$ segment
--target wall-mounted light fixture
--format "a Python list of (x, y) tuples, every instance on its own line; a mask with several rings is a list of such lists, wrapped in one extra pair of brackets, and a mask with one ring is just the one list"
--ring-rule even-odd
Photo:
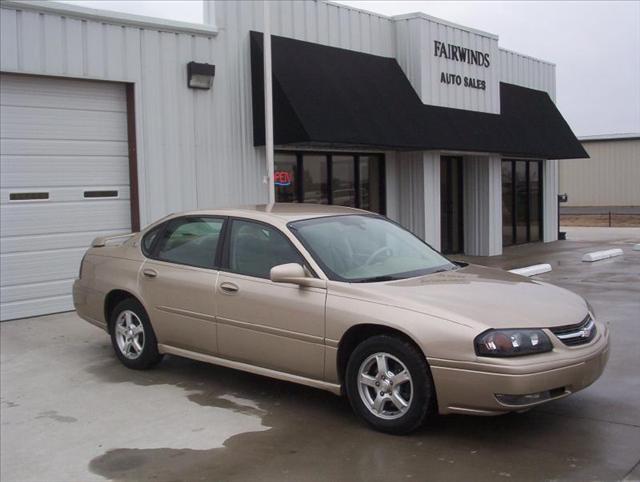
[(187, 64), (188, 78), (188, 88), (203, 89), (207, 90), (211, 88), (213, 82), (213, 78), (215, 74), (215, 66), (207, 63), (199, 63), (192, 61)]

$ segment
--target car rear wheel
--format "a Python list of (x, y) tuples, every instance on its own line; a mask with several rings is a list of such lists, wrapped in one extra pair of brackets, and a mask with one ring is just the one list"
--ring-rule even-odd
[(126, 366), (133, 369), (145, 369), (153, 366), (161, 361), (162, 356), (158, 351), (157, 340), (147, 314), (143, 307), (137, 300), (131, 298), (119, 302), (111, 313), (110, 331), (113, 348), (119, 360)]
[(435, 403), (435, 393), (426, 359), (417, 347), (408, 341), (395, 336), (379, 335), (368, 339), (359, 344), (349, 358), (346, 373), (346, 391), (353, 409), (357, 414), (377, 430), (394, 434), (406, 434), (418, 428), (424, 421)]

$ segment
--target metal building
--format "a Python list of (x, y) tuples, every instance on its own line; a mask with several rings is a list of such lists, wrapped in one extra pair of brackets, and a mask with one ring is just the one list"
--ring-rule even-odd
[[(205, 24), (197, 25), (44, 2), (7, 0), (0, 3), (1, 320), (11, 319), (72, 309), (70, 291), (82, 254), (94, 236), (137, 230), (167, 213), (189, 209), (265, 202), (268, 198), (265, 163), (262, 52), (265, 5), (258, 1), (204, 1)], [(285, 1), (268, 2), (273, 62), (275, 177), (276, 199), (281, 202), (318, 202), (351, 205), (386, 214), (444, 252), (497, 256), (504, 245), (557, 239), (558, 159), (587, 157), (555, 106), (555, 65), (498, 47), (498, 36), (457, 25), (421, 13), (388, 17), (319, 0)]]
[(563, 206), (586, 208), (608, 208), (631, 207), (640, 208), (640, 133), (628, 134), (601, 135), (578, 138), (591, 158), (587, 159), (568, 160), (561, 163), (559, 171), (559, 192), (568, 194), (568, 202)]

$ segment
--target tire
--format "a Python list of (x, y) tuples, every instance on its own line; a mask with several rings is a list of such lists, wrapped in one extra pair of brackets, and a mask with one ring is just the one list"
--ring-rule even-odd
[[(399, 337), (386, 335), (380, 335), (366, 339), (355, 348), (348, 361), (345, 378), (347, 395), (354, 412), (375, 429), (382, 432), (399, 435), (410, 433), (422, 425), (428, 414), (434, 411), (436, 403), (435, 392), (428, 364), (422, 352), (412, 343)], [(386, 374), (381, 373), (379, 369), (386, 365), (387, 369)], [(381, 356), (385, 361), (380, 364)], [(407, 380), (406, 373), (410, 376)]]
[(112, 344), (116, 355), (123, 365), (131, 369), (143, 370), (155, 366), (161, 361), (163, 356), (158, 351), (157, 340), (145, 309), (136, 299), (130, 298), (118, 303), (111, 313), (109, 326)]

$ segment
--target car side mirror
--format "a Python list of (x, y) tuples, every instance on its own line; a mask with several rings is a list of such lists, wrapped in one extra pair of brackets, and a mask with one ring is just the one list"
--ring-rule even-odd
[(290, 283), (308, 287), (326, 288), (326, 281), (318, 278), (308, 276), (303, 266), (297, 263), (289, 263), (275, 266), (270, 271), (270, 278), (272, 282), (279, 283)]

